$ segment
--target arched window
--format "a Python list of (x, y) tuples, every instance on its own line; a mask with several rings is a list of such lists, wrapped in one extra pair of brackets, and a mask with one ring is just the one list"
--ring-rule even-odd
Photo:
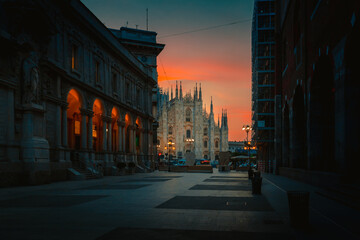
[(217, 145), (219, 145), (217, 140), (216, 142), (215, 140), (215, 148), (216, 148), (220, 147)]
[(186, 138), (191, 138), (191, 131), (188, 129), (186, 132)]
[(173, 133), (173, 128), (170, 126), (168, 131), (169, 135), (172, 135)]
[(191, 122), (191, 114), (192, 112), (190, 108), (187, 108), (186, 111), (186, 122)]
[(208, 128), (204, 128), (204, 136), (207, 136), (208, 134)]
[(208, 146), (206, 139), (204, 142), (204, 147), (207, 148), (207, 144)]

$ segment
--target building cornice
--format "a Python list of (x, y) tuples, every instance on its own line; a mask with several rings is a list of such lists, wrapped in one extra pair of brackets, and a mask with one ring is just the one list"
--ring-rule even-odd
[(107, 46), (123, 60), (125, 61), (125, 63), (131, 67), (140, 74), (146, 77), (147, 80), (151, 81), (155, 84), (157, 84), (157, 80), (152, 78), (151, 69), (145, 65), (123, 46), (113, 34), (82, 2), (77, 0), (70, 0), (70, 5), (76, 13), (75, 17), (79, 17), (83, 19), (83, 24), (88, 27), (89, 30)]

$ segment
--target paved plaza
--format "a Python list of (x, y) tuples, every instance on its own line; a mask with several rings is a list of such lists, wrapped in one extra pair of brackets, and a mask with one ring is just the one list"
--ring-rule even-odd
[[(251, 182), (247, 177), (247, 172), (238, 172), (222, 173), (215, 169), (214, 173), (180, 173), (158, 172), (121, 176), (107, 177), (95, 180), (58, 182), (46, 185), (0, 189), (0, 239), (100, 239), (104, 240), (117, 239), (277, 239), (323, 239), (328, 238), (357, 239), (360, 235), (360, 215), (358, 211), (317, 194), (318, 188), (276, 175), (263, 174), (262, 195), (251, 194)], [(287, 194), (287, 190), (304, 190), (310, 192), (310, 228), (300, 230), (290, 227)]]

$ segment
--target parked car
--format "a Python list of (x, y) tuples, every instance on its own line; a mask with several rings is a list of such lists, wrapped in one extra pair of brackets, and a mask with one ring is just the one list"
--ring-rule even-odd
[(219, 165), (219, 161), (217, 160), (213, 160), (215, 161), (211, 161), (211, 163), (210, 163), (213, 168), (215, 168)]
[(179, 159), (176, 165), (177, 166), (185, 166), (186, 164), (186, 159)]
[(199, 159), (195, 160), (195, 161), (194, 165), (210, 165), (210, 160), (204, 159)]

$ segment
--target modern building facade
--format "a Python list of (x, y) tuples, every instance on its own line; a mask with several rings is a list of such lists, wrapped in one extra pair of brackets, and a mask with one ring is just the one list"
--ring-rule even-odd
[(254, 0), (254, 6), (252, 28), (252, 144), (258, 148), (258, 161), (262, 161), (267, 172), (273, 172), (275, 160), (274, 142), (275, 122), (275, 0)]
[(228, 151), (229, 147), (228, 140), (228, 122), (227, 111), (224, 109), (221, 117), (221, 127), (219, 117), (216, 125), (214, 118), (213, 103), (211, 98), (210, 113), (207, 113), (203, 105), (201, 85), (198, 92), (197, 83), (192, 97), (191, 92), (189, 92), (183, 96), (182, 85), (180, 81), (180, 88), (176, 82), (175, 98), (171, 88), (171, 94), (160, 89), (158, 95), (158, 118), (159, 126), (157, 134), (157, 149), (160, 154), (165, 155), (170, 155), (179, 158), (185, 157), (185, 153), (194, 153), (196, 159), (204, 159), (214, 160), (219, 158), (219, 152)]
[(360, 85), (357, 72), (358, 64), (357, 57), (360, 52), (360, 5), (358, 1), (304, 1), (296, 0), (292, 1), (280, 0), (277, 6), (277, 38), (276, 79), (277, 84), (280, 88), (281, 100), (281, 127), (275, 135), (279, 136), (281, 151), (277, 151), (276, 157), (281, 174), (318, 184), (329, 184), (342, 182), (347, 180), (359, 181), (358, 172), (360, 165), (358, 160), (360, 145), (359, 139), (360, 129), (356, 115), (360, 106)]
[[(0, 109), (2, 113), (0, 117), (0, 185), (25, 184), (34, 184), (67, 179), (67, 169), (75, 166), (87, 169), (99, 166), (108, 175), (118, 162), (133, 162), (141, 169), (145, 169), (153, 159), (153, 123), (155, 119), (153, 113), (153, 89), (157, 86), (156, 57), (164, 46), (156, 44), (156, 32), (137, 32), (139, 52), (123, 42), (127, 37), (119, 38), (108, 29), (78, 0), (60, 1), (0, 1), (0, 40), (1, 44), (0, 67)], [(141, 46), (141, 39), (149, 36), (151, 40), (147, 41), (150, 46)], [(140, 53), (147, 57), (148, 61), (139, 61)], [(124, 29), (124, 34), (133, 32), (129, 29)]]

